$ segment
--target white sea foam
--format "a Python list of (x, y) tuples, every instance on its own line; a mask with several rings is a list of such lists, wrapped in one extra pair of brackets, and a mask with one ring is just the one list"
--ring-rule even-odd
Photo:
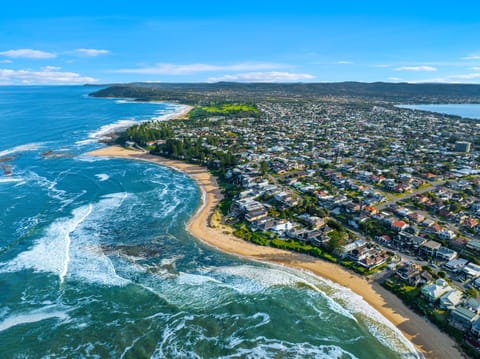
[(31, 249), (21, 253), (2, 268), (3, 271), (13, 272), (29, 268), (37, 271), (54, 273), (59, 276), (60, 283), (64, 281), (66, 277), (80, 278), (92, 282), (107, 285), (126, 285), (129, 281), (117, 275), (116, 271), (111, 261), (102, 251), (98, 237), (97, 222), (106, 216), (111, 215), (111, 211), (120, 205), (127, 196), (127, 193), (116, 193), (102, 197), (98, 203), (86, 205), (73, 210), (72, 216), (58, 219), (47, 227), (43, 236), (34, 245)]
[(89, 138), (101, 139), (107, 135), (120, 130), (125, 129), (137, 123), (135, 120), (120, 120), (114, 123), (105, 125), (101, 127), (95, 131), (89, 134)]
[(32, 171), (27, 171), (24, 175), (24, 180), (28, 182), (35, 182), (39, 186), (46, 189), (48, 192), (48, 196), (55, 199), (62, 201), (66, 199), (66, 191), (62, 190), (56, 188), (57, 182), (56, 180), (51, 180)]
[(220, 273), (248, 278), (250, 281), (233, 281), (233, 286), (240, 292), (246, 292), (255, 291), (260, 289), (259, 284), (264, 287), (281, 286), (293, 286), (299, 283), (307, 286), (325, 298), (330, 309), (335, 312), (356, 322), (360, 319), (364, 324), (372, 335), (378, 339), (383, 345), (399, 353), (412, 356), (415, 355), (420, 358), (413, 344), (404, 337), (400, 330), (396, 327), (372, 307), (360, 296), (352, 292), (351, 290), (341, 286), (329, 280), (315, 276), (307, 272), (299, 271), (279, 266), (278, 270), (276, 265), (270, 265), (267, 268), (247, 265), (242, 265), (238, 266), (232, 266), (215, 268), (211, 269), (215, 272)]
[(84, 206), (73, 210), (73, 218), (63, 218), (56, 221), (49, 226), (44, 237), (36, 243), (36, 245), (30, 250), (22, 253), (8, 264), (7, 268), (11, 270), (19, 270), (25, 268), (33, 268), (37, 270), (55, 273), (59, 275), (61, 282), (66, 272), (65, 266), (68, 266), (69, 257), (67, 259), (70, 243), (70, 235), (83, 221), (91, 211), (91, 206)]
[(255, 338), (256, 345), (252, 348), (240, 348), (233, 354), (219, 357), (223, 359), (243, 357), (256, 358), (265, 358), (274, 357), (280, 353), (282, 357), (295, 358), (313, 357), (319, 359), (358, 359), (356, 356), (338, 346), (332, 345), (323, 345), (315, 346), (308, 343), (292, 343), (285, 341), (280, 341), (270, 340), (263, 337)]
[(152, 117), (152, 120), (159, 121), (167, 121), (182, 115), (186, 113), (188, 111), (189, 107), (184, 105), (178, 105), (180, 106), (172, 107), (168, 107), (164, 110), (169, 110), (173, 108), (176, 109), (172, 112), (169, 112), (165, 114), (163, 113), (159, 116)]
[[(300, 276), (293, 272), (284, 268), (280, 269), (272, 268), (264, 268), (256, 266), (244, 265), (239, 266), (221, 267), (216, 271), (248, 278), (259, 283), (265, 287), (280, 286), (293, 286), (297, 284), (303, 284), (321, 295), (326, 300), (328, 305), (331, 310), (354, 321), (358, 321), (351, 313), (336, 302), (314, 283), (307, 278)], [(241, 289), (240, 291), (245, 291), (245, 289)], [(248, 289), (252, 289), (251, 285)]]
[(66, 229), (65, 236), (65, 251), (63, 263), (63, 267), (59, 273), (60, 283), (63, 283), (65, 277), (67, 273), (70, 260), (70, 253), (71, 239), (70, 234), (91, 214), (93, 206), (90, 203), (86, 208), (86, 210), (83, 209), (86, 207), (81, 207), (82, 213), (78, 214), (74, 212), (74, 217), (76, 220), (71, 223), (71, 227)]
[[(88, 162), (90, 163), (103, 161), (107, 161), (111, 160), (111, 158), (102, 156), (91, 156), (86, 154), (82, 154), (82, 155), (77, 156), (73, 159), (83, 162)], [(97, 142), (96, 140), (92, 142)]]
[(8, 177), (4, 178), (0, 178), (0, 184), (9, 183), (14, 183), (25, 182), (24, 178), (18, 177)]
[(223, 284), (223, 282), (219, 281), (219, 280), (209, 276), (197, 274), (195, 274), (180, 272), (178, 277), (177, 280), (178, 283), (184, 285), (198, 286), (202, 286), (207, 283), (211, 282), (212, 283)]
[(56, 318), (62, 321), (68, 320), (69, 318), (68, 314), (64, 311), (52, 310), (54, 308), (47, 308), (49, 307), (36, 310), (34, 310), (27, 313), (13, 314), (8, 317), (1, 322), (0, 323), (0, 332), (4, 331), (8, 329), (19, 325), (39, 322), (47, 319)]
[(111, 177), (109, 175), (102, 173), (100, 174), (96, 174), (95, 177), (97, 177), (101, 183), (102, 182), (107, 180)]
[(6, 150), (0, 151), (0, 157), (2, 157), (17, 153), (31, 151), (35, 151), (40, 149), (45, 144), (40, 142), (38, 143), (33, 143), (22, 145), (17, 146)]
[(357, 318), (362, 319), (370, 333), (386, 347), (391, 349), (400, 354), (411, 357), (421, 358), (414, 345), (404, 337), (403, 333), (394, 325), (384, 317), (370, 305), (360, 296), (349, 289), (341, 286), (327, 279), (314, 276), (308, 273), (301, 273), (304, 275), (310, 277), (315, 281), (323, 282), (328, 287), (333, 289), (332, 293), (329, 293), (329, 297), (336, 302), (341, 304), (349, 312)]
[(132, 120), (120, 120), (116, 122), (102, 126), (98, 129), (88, 134), (88, 139), (81, 140), (74, 143), (78, 146), (80, 146), (88, 144), (95, 143), (101, 140), (109, 139), (109, 135), (126, 129), (139, 122), (138, 121)]

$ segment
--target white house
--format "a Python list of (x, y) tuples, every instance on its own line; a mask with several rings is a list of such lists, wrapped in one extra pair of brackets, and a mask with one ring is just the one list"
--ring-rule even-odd
[(451, 240), (455, 238), (456, 236), (454, 232), (450, 230), (446, 230), (444, 229), (438, 233), (439, 238), (443, 240)]
[(443, 260), (450, 261), (456, 258), (457, 258), (458, 254), (457, 252), (446, 247), (442, 247), (438, 249), (436, 253), (437, 258), (439, 258)]
[(468, 264), (468, 260), (461, 258), (457, 258), (459, 259), (455, 259), (451, 260), (444, 265), (447, 270), (454, 272), (458, 272), (460, 271)]
[(422, 294), (431, 302), (434, 302), (446, 293), (453, 290), (453, 288), (449, 286), (447, 282), (443, 279), (439, 279), (435, 282), (430, 284), (425, 285), (421, 290)]
[(477, 265), (473, 263), (470, 263), (463, 268), (463, 272), (466, 278), (475, 278), (480, 277), (480, 266)]
[(293, 229), (294, 227), (294, 226), (291, 222), (287, 221), (285, 222), (281, 222), (274, 225), (271, 229), (274, 232), (281, 236), (285, 235), (285, 233)]
[(462, 292), (456, 289), (453, 289), (440, 297), (440, 308), (445, 309), (449, 309), (449, 310), (453, 309), (457, 306), (462, 302), (463, 294)]

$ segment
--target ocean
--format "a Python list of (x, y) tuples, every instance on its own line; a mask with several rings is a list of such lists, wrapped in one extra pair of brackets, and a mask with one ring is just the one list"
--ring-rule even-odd
[(91, 158), (84, 153), (105, 146), (99, 142), (109, 131), (153, 118), (161, 118), (177, 110), (177, 106), (158, 103), (138, 103), (126, 100), (89, 98), (94, 87), (0, 87), (0, 164), (9, 175), (0, 174), (0, 358), (407, 358), (417, 358), (415, 350), (397, 329), (359, 297), (346, 288), (301, 271), (243, 260), (216, 251), (202, 244), (186, 232), (185, 224), (200, 204), (200, 192), (193, 180), (178, 172), (153, 164), (116, 159)]
[(415, 110), (419, 110), (459, 116), (461, 117), (473, 119), (480, 119), (480, 104), (425, 104), (423, 105), (403, 105), (398, 107), (405, 108)]

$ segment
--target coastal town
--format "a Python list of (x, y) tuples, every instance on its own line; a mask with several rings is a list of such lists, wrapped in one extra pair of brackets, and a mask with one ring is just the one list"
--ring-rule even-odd
[(334, 98), (320, 101), (266, 101), (225, 111), (213, 106), (195, 107), (187, 120), (162, 122), (152, 121), (130, 128), (118, 138), (126, 147), (141, 146), (154, 154), (208, 167), (218, 177), (225, 196), (210, 220), (211, 227), (228, 226), (236, 236), (256, 244), (306, 253), (335, 263), (378, 282), (401, 298), (412, 309), (427, 318), (463, 345), (475, 350), (480, 344), (480, 299), (477, 292), (480, 287), (480, 187), (479, 154), (476, 149), (480, 128), (476, 122), (458, 117), (406, 109), (387, 103)]

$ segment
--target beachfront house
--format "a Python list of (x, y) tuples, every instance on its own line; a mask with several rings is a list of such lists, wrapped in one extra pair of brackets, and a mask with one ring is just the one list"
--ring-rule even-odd
[(442, 296), (446, 293), (453, 290), (453, 288), (449, 286), (447, 282), (446, 281), (442, 279), (438, 279), (436, 282), (426, 285), (421, 289), (421, 293), (425, 296), (426, 299), (432, 303), (439, 299)]
[(439, 305), (441, 309), (446, 309), (451, 310), (458, 306), (463, 300), (463, 293), (456, 289), (452, 289), (454, 290), (449, 291), (440, 297), (440, 303)]
[(476, 319), (472, 324), (471, 331), (472, 335), (476, 338), (477, 341), (480, 340), (480, 319)]
[(472, 325), (479, 317), (477, 313), (468, 308), (460, 306), (451, 311), (449, 322), (452, 326), (458, 329), (465, 331), (469, 330), (472, 326)]

